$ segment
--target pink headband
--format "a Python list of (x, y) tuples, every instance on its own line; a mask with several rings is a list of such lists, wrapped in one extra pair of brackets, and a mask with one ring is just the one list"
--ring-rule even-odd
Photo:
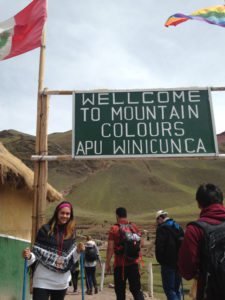
[(70, 208), (71, 209), (72, 208), (70, 204), (68, 203), (62, 203), (58, 208), (57, 210), (59, 211), (61, 208), (66, 207)]

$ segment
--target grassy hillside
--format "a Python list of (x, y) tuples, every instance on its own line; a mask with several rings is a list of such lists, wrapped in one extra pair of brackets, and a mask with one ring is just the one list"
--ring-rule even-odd
[[(157, 209), (166, 209), (174, 216), (182, 220), (184, 215), (187, 220), (197, 215), (198, 211), (195, 201), (195, 192), (200, 183), (207, 182), (212, 182), (217, 184), (225, 191), (225, 160), (188, 159), (182, 160), (161, 159), (161, 160), (79, 160), (55, 162), (49, 162), (48, 177), (49, 182), (58, 190), (63, 192), (64, 196), (74, 204), (77, 213), (82, 217), (96, 219), (100, 222), (107, 220), (111, 220), (113, 211), (119, 206), (125, 206), (135, 219), (144, 222), (154, 219), (154, 214)], [(35, 137), (11, 130), (0, 132), (0, 140), (8, 150), (21, 159), (30, 167), (33, 168), (33, 163), (30, 159), (31, 155), (34, 154), (35, 141)], [(49, 135), (49, 154), (71, 154), (71, 131), (63, 133), (56, 133)], [(220, 153), (225, 153), (225, 144), (223, 139), (220, 146)]]
[(192, 160), (183, 161), (164, 160), (160, 161), (141, 161), (111, 162), (107, 169), (100, 170), (72, 189), (71, 193), (67, 198), (84, 211), (88, 207), (88, 211), (94, 211), (100, 213), (105, 212), (109, 213), (119, 206), (129, 207), (129, 212), (140, 216), (149, 213), (154, 212), (159, 209), (176, 207), (185, 212), (187, 207), (195, 203), (195, 191), (199, 184), (205, 182), (215, 182), (224, 189), (225, 166), (220, 161)]
[[(146, 267), (150, 260), (153, 264), (154, 282), (154, 292), (161, 300), (165, 298), (162, 289), (160, 273), (160, 269), (154, 258), (155, 227), (155, 211), (164, 208), (184, 229), (186, 223), (196, 218), (199, 214), (195, 199), (195, 192), (200, 183), (211, 182), (218, 184), (225, 194), (225, 160), (187, 159), (183, 160), (167, 159), (156, 160), (79, 160), (55, 162), (48, 162), (48, 181), (58, 190), (63, 192), (66, 199), (73, 203), (76, 224), (80, 225), (85, 224), (86, 229), (78, 231), (81, 236), (89, 234), (98, 239), (107, 239), (109, 227), (116, 222), (114, 212), (116, 207), (121, 206), (128, 207), (129, 219), (139, 224), (141, 230), (145, 229), (150, 232), (150, 241), (146, 242), (144, 259)], [(15, 131), (0, 131), (0, 140), (6, 148), (30, 167), (33, 168), (33, 163), (29, 158), (34, 154), (35, 142), (35, 137)], [(49, 155), (55, 155), (71, 154), (71, 131), (63, 133), (56, 133), (49, 135)], [(147, 291), (147, 268), (142, 271), (142, 284), (145, 291)], [(220, 136), (220, 153), (225, 153), (225, 143), (224, 138)], [(47, 215), (51, 215), (56, 203), (50, 203), (47, 209)], [(184, 281), (185, 292), (188, 293), (191, 283)], [(112, 277), (107, 276), (105, 284), (113, 281)], [(105, 258), (105, 250), (100, 252), (104, 261)], [(98, 281), (100, 274), (97, 270)], [(185, 299), (189, 297), (185, 294)]]

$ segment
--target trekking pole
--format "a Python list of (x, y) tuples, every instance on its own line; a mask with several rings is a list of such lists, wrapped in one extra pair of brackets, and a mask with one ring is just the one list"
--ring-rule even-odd
[(183, 281), (181, 277), (181, 284), (182, 290), (183, 300), (184, 300), (184, 294)]
[(24, 271), (23, 286), (23, 293), (22, 300), (25, 300), (26, 288), (26, 282), (27, 268), (27, 258), (25, 258), (24, 267)]
[(100, 291), (103, 291), (104, 278), (105, 274), (105, 263), (102, 263), (101, 276), (100, 287)]
[(82, 300), (84, 300), (84, 274), (83, 259), (83, 251), (81, 251), (80, 256), (81, 273), (81, 281), (82, 295)]

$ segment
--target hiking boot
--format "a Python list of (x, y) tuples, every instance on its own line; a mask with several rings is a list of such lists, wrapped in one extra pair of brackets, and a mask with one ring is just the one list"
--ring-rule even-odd
[(98, 292), (98, 288), (99, 287), (95, 286), (95, 294), (99, 293)]

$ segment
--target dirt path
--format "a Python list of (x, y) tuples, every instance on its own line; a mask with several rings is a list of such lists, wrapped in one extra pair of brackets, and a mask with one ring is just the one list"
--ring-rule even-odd
[[(98, 293), (99, 294), (87, 295), (85, 293), (85, 300), (116, 300), (116, 297), (113, 289), (104, 289), (103, 291)], [(72, 289), (70, 287), (68, 290), (68, 295), (66, 295), (65, 300), (82, 300), (82, 297), (81, 290), (78, 291), (78, 294), (76, 294), (72, 293)], [(132, 296), (128, 291), (127, 294), (126, 300), (133, 300), (133, 298)], [(159, 300), (161, 299), (151, 298), (150, 298), (146, 295), (145, 299), (154, 300)]]

